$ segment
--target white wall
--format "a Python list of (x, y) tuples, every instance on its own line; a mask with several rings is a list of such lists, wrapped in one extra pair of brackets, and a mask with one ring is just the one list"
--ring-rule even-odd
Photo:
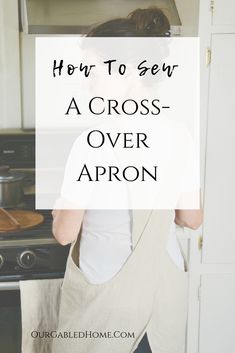
[(0, 0), (0, 109), (0, 128), (19, 128), (21, 125), (21, 113), (20, 90), (20, 75), (19, 52), (19, 34), (18, 11), (18, 4), (17, 0)]

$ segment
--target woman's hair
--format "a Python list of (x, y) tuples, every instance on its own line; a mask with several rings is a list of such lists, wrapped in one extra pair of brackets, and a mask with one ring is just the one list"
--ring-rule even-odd
[(129, 14), (126, 18), (113, 19), (106, 22), (97, 26), (90, 31), (87, 35), (87, 37), (162, 37), (170, 35), (170, 24), (168, 19), (161, 9), (154, 7), (146, 9), (137, 9)]

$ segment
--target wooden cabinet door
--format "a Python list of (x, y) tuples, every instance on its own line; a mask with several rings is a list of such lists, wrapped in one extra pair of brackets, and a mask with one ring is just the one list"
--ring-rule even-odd
[(217, 275), (219, 274), (202, 275), (200, 302), (200, 322), (199, 345), (199, 353), (221, 353), (223, 352), (230, 353), (235, 353), (235, 305), (234, 301), (235, 295), (235, 274), (225, 274)]
[(213, 263), (222, 264), (235, 263), (235, 34), (217, 34), (212, 36), (211, 59), (209, 90), (209, 103), (206, 156), (205, 185), (204, 223), (203, 230), (203, 263)]

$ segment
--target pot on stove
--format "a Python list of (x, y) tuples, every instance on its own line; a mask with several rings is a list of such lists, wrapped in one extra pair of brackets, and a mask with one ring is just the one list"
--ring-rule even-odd
[(23, 190), (23, 180), (25, 176), (23, 173), (16, 172), (14, 171), (10, 171), (10, 170), (9, 166), (5, 165), (1, 165), (0, 168), (0, 207), (3, 208), (10, 208), (15, 207), (21, 203), (23, 202), (24, 193)]

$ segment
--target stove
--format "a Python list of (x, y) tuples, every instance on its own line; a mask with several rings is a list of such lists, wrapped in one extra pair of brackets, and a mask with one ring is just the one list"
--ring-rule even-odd
[[(65, 269), (69, 248), (69, 246), (62, 246), (56, 242), (52, 234), (52, 219), (51, 210), (38, 210), (43, 215), (44, 219), (43, 223), (30, 229), (5, 232), (0, 232), (0, 289), (17, 289), (19, 280), (54, 278), (58, 278), (63, 277)], [(20, 209), (31, 210), (35, 211), (35, 196), (34, 192), (35, 180), (35, 137), (34, 132), (4, 132), (0, 132), (0, 164), (8, 164), (12, 170), (22, 171), (25, 175), (24, 184), (24, 190), (25, 196), (22, 204), (16, 207)]]

